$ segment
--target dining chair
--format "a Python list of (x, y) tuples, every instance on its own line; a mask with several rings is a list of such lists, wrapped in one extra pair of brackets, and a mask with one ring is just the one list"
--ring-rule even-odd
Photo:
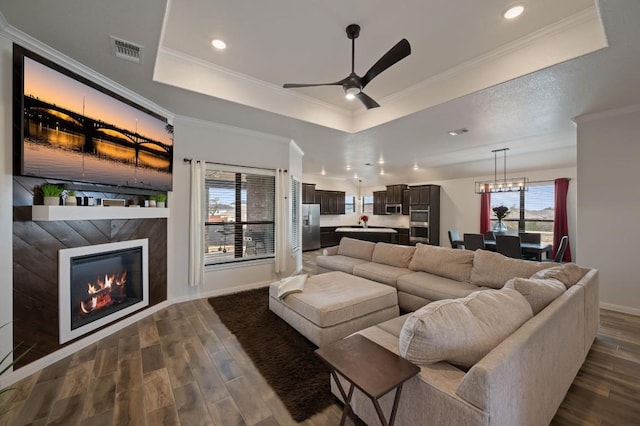
[(541, 235), (540, 233), (530, 232), (520, 232), (519, 235), (522, 243), (527, 243), (540, 244), (541, 242)]
[(464, 244), (460, 237), (460, 236), (457, 230), (452, 229), (448, 231), (449, 240), (452, 248), (456, 249), (460, 248), (464, 248)]
[(499, 253), (511, 258), (522, 258), (521, 240), (519, 236), (507, 235), (496, 235), (496, 251)]
[(495, 235), (493, 231), (486, 231), (485, 234), (485, 240), (491, 240), (495, 241)]
[(485, 249), (484, 235), (480, 234), (465, 233), (463, 237), (464, 245), (465, 250), (472, 250), (474, 251), (480, 249)]
[(568, 235), (567, 237), (566, 235), (562, 237), (555, 255), (553, 259), (554, 262), (562, 263), (563, 262), (564, 254), (567, 248), (569, 240), (568, 239)]
[[(533, 232), (520, 232), (519, 235), (522, 243), (541, 244), (541, 234)], [(538, 258), (535, 253), (525, 253), (523, 250), (522, 258), (528, 260), (537, 260)]]

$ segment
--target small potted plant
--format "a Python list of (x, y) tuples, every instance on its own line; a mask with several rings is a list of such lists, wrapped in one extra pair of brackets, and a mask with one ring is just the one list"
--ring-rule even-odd
[(74, 190), (69, 190), (65, 191), (65, 205), (68, 206), (76, 206), (77, 202), (76, 195)]
[(166, 207), (166, 203), (167, 195), (163, 193), (162, 193), (155, 195), (156, 205), (156, 206), (162, 208)]
[(41, 185), (40, 184), (39, 188), (43, 196), (43, 204), (48, 206), (55, 205), (60, 205), (60, 197), (64, 191), (62, 187), (54, 184), (45, 183)]
[(156, 207), (157, 201), (157, 196), (155, 195), (150, 195), (148, 199), (148, 206), (151, 207)]

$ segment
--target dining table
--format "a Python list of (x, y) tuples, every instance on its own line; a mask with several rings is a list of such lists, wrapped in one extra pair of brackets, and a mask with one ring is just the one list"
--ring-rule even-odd
[[(553, 245), (549, 243), (527, 243), (521, 242), (521, 248), (523, 254), (527, 254), (534, 255), (537, 261), (542, 261), (543, 256), (546, 252), (546, 259), (550, 259), (552, 253)], [(496, 251), (496, 240), (485, 240), (485, 246), (487, 250)]]

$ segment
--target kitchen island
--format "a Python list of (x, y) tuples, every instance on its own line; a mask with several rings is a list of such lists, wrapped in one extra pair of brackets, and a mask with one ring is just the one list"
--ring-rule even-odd
[(340, 227), (335, 230), (336, 234), (340, 236), (340, 238), (346, 236), (351, 238), (375, 242), (397, 243), (397, 236), (398, 232), (394, 229), (381, 227), (380, 228), (370, 227), (365, 228), (361, 227)]

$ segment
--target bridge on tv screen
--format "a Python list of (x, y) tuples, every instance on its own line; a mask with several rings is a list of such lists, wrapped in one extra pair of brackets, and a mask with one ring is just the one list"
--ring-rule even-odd
[[(173, 146), (163, 143), (130, 130), (121, 128), (109, 123), (91, 118), (79, 113), (38, 99), (30, 96), (24, 96), (24, 103), (25, 118), (39, 122), (44, 125), (57, 128), (61, 130), (84, 135), (85, 139), (84, 148), (86, 152), (94, 152), (93, 139), (97, 138), (136, 150), (136, 157), (139, 150), (148, 152), (168, 158), (172, 157)], [(28, 136), (25, 131), (25, 137)]]

